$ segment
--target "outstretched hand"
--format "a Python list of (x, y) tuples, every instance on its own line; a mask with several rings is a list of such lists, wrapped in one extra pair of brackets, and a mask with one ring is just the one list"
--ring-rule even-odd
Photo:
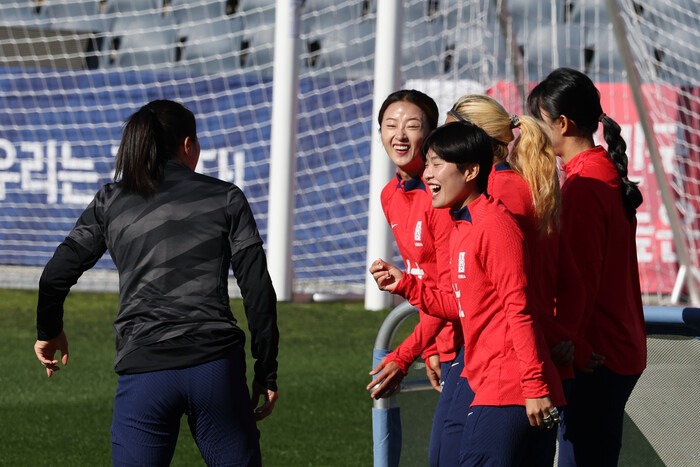
[[(273, 391), (266, 388), (254, 380), (252, 386), (252, 396), (251, 401), (254, 411), (256, 421), (260, 421), (270, 415), (274, 409), (276, 403), (279, 396), (277, 391)], [(259, 406), (261, 396), (263, 399), (263, 403)]]
[(35, 353), (39, 361), (45, 366), (47, 375), (50, 378), (54, 372), (60, 370), (58, 366), (59, 361), (54, 358), (57, 351), (61, 351), (61, 362), (64, 366), (67, 365), (69, 356), (68, 347), (68, 341), (64, 331), (62, 331), (59, 335), (52, 339), (47, 341), (37, 340), (34, 346)]
[(381, 259), (377, 259), (372, 264), (369, 269), (380, 290), (392, 292), (397, 284), (403, 277), (403, 272), (395, 266), (386, 262)]
[(382, 397), (390, 397), (393, 393), (399, 389), (401, 382), (405, 376), (403, 370), (393, 361), (386, 362), (386, 356), (377, 366), (370, 371), (371, 376), (379, 375), (370, 382), (365, 389), (371, 392), (371, 397), (378, 400)]

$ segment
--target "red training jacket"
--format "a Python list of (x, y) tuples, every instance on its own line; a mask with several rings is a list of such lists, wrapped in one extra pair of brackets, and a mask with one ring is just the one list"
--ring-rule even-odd
[(538, 324), (534, 320), (527, 302), (527, 257), (524, 237), (513, 217), (502, 203), (487, 195), (483, 195), (453, 215), (456, 229), (451, 238), (451, 269), (454, 297), (421, 284), (412, 276), (406, 275), (397, 283), (393, 292), (407, 297), (412, 304), (444, 318), (460, 317), (465, 341), (465, 367), (463, 372), (476, 395), (472, 405), (504, 406), (525, 404), (525, 399), (549, 396), (553, 404), (559, 406), (565, 404), (561, 383)]

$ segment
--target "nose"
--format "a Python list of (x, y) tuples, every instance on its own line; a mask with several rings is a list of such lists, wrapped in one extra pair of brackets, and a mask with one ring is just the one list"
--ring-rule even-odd
[(433, 177), (432, 170), (430, 166), (431, 165), (426, 165), (423, 174), (423, 178), (427, 181), (432, 179)]
[(406, 139), (407, 135), (407, 134), (404, 127), (403, 126), (399, 126), (397, 129), (396, 133), (396, 137), (401, 140), (402, 140)]

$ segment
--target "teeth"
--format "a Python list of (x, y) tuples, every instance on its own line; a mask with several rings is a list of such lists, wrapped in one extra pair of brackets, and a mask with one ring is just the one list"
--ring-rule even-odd
[(394, 147), (396, 150), (403, 151), (408, 150), (409, 146), (399, 145), (395, 145)]

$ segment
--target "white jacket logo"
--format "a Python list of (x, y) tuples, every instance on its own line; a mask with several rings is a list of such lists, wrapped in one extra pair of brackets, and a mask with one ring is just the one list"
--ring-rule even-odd
[(422, 246), (421, 238), (422, 232), (422, 221), (418, 221), (416, 224), (414, 232), (414, 237), (415, 245), (418, 246)]
[(461, 298), (461, 293), (459, 289), (457, 284), (453, 283), (452, 286), (457, 302), (458, 306), (458, 314), (460, 318), (464, 318), (465, 315), (462, 309), (461, 305), (460, 296)]
[(424, 274), (424, 271), (422, 270), (417, 262), (412, 265), (410, 260), (406, 260), (407, 269), (407, 273), (415, 276), (421, 279)]

